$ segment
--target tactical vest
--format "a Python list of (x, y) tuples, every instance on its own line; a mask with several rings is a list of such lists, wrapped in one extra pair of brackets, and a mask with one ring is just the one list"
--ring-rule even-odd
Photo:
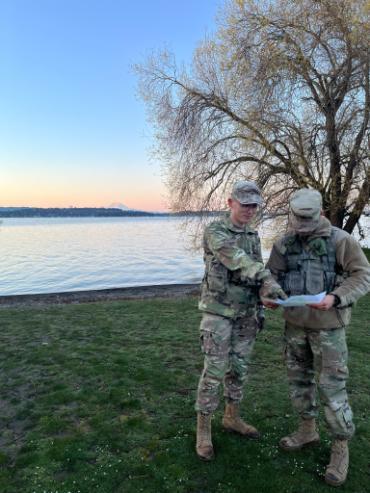
[[(233, 271), (227, 269), (214, 255), (205, 242), (204, 247), (204, 252), (205, 272), (202, 284), (202, 290), (199, 308), (203, 311), (213, 313), (232, 318), (238, 316), (253, 315), (258, 299), (258, 291), (260, 283), (250, 280), (242, 281), (240, 275), (240, 269)], [(261, 252), (259, 239), (257, 233), (242, 233), (230, 232), (236, 241), (237, 246), (244, 251), (253, 260), (257, 262), (261, 262)]]
[(313, 238), (307, 242), (303, 243), (299, 235), (286, 236), (283, 242), (283, 247), (282, 252), (285, 258), (287, 271), (279, 276), (278, 280), (284, 291), (289, 295), (316, 294), (325, 291), (329, 293), (343, 281), (343, 272), (337, 264), (334, 237), (335, 229), (332, 228), (330, 237), (325, 237)]

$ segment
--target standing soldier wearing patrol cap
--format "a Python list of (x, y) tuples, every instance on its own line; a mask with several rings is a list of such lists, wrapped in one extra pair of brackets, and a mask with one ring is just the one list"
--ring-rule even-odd
[[(329, 485), (338, 486), (345, 482), (349, 463), (348, 440), (353, 436), (355, 428), (346, 390), (346, 381), (348, 377), (345, 328), (350, 321), (351, 307), (361, 296), (366, 294), (370, 287), (370, 266), (358, 242), (346, 232), (331, 225), (328, 219), (321, 215), (322, 199), (318, 190), (300, 189), (292, 195), (290, 202), (289, 232), (274, 244), (267, 266), (288, 295), (317, 294), (326, 290), (327, 295), (319, 304), (284, 309), (285, 326), (286, 362), (292, 402), (300, 417), (298, 430), (280, 440), (280, 447), (290, 452), (320, 441), (316, 426), (317, 414), (315, 372), (318, 372), (318, 389), (324, 407), (326, 422), (332, 437), (331, 459), (324, 478)], [(275, 304), (266, 302), (266, 306), (273, 308)]]
[(247, 367), (261, 320), (257, 315), (259, 296), (259, 291), (269, 298), (285, 297), (285, 294), (262, 263), (260, 242), (257, 232), (249, 226), (262, 202), (260, 190), (254, 182), (240, 181), (235, 183), (231, 196), (228, 200), (230, 212), (226, 217), (213, 222), (204, 231), (204, 254), (205, 270), (199, 307), (203, 314), (200, 328), (202, 348), (204, 355), (204, 368), (200, 378), (195, 408), (197, 412), (197, 435), (196, 450), (199, 457), (204, 460), (211, 460), (214, 455), (211, 434), (211, 418), (219, 403), (219, 387), (223, 381), (226, 406), (223, 421), (224, 428), (250, 438), (259, 438), (259, 432), (252, 426), (244, 422), (239, 415), (239, 405), (242, 399), (243, 385), (247, 376)]

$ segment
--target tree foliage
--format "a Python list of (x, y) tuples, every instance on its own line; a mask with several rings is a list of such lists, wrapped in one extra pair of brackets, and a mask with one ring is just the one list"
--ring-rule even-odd
[(174, 210), (186, 210), (218, 208), (221, 197), (232, 182), (240, 178), (255, 179), (263, 189), (267, 212), (278, 214), (286, 213), (287, 200), (292, 191), (301, 187), (315, 188), (322, 193), (325, 213), (334, 224), (352, 233), (370, 197), (369, 137), (370, 90), (369, 77), (369, 8), (365, 0), (233, 0), (226, 3), (215, 36), (203, 41), (196, 50), (191, 67), (178, 67), (173, 56), (166, 52), (153, 56), (138, 68), (141, 92), (155, 126), (159, 155), (162, 160)]

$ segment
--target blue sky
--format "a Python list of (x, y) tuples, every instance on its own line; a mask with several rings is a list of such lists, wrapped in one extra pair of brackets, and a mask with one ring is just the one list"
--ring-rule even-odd
[(156, 210), (165, 208), (165, 190), (162, 184), (160, 165), (151, 159), (149, 151), (152, 144), (151, 130), (146, 122), (145, 107), (137, 95), (137, 79), (131, 68), (132, 64), (143, 61), (152, 51), (166, 47), (174, 52), (177, 60), (189, 63), (194, 48), (201, 39), (215, 30), (215, 19), (222, 0), (189, 0), (185, 2), (165, 0), (135, 2), (122, 0), (2, 0), (0, 7), (0, 156), (2, 175), (0, 182), (0, 205), (63, 206), (105, 206), (117, 201), (122, 202), (131, 207)]

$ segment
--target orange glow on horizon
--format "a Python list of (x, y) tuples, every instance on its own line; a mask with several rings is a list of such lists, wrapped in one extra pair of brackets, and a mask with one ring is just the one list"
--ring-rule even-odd
[(16, 170), (2, 174), (0, 185), (0, 207), (25, 207), (48, 208), (89, 207), (108, 207), (114, 203), (120, 203), (128, 208), (146, 211), (169, 211), (168, 203), (164, 186), (159, 177), (142, 176), (138, 173), (129, 173), (125, 176), (113, 176), (100, 170), (98, 174), (88, 172), (81, 170), (74, 172), (61, 172), (57, 175), (50, 176), (48, 172), (43, 173), (38, 170), (32, 173), (22, 173)]
[(134, 209), (146, 211), (158, 211), (165, 212), (169, 210), (167, 202), (163, 197), (157, 195), (140, 197), (137, 195), (121, 199), (120, 197), (113, 196), (112, 198), (104, 197), (92, 198), (88, 196), (77, 198), (72, 197), (66, 198), (60, 196), (53, 196), (49, 195), (42, 198), (36, 197), (32, 195), (23, 197), (7, 196), (1, 193), (0, 200), (0, 207), (24, 207), (47, 208), (90, 207), (108, 207), (114, 203), (119, 203), (124, 205), (130, 209)]
[(28, 201), (24, 199), (22, 200), (0, 200), (0, 207), (24, 207), (47, 208), (91, 207), (108, 207), (114, 203), (120, 203), (131, 209), (133, 209), (151, 212), (166, 212), (170, 209), (166, 205), (165, 201), (160, 199), (154, 200), (148, 199), (144, 201), (136, 200), (131, 201), (127, 200), (112, 200), (108, 202), (94, 201), (87, 201), (89, 202), (78, 200), (74, 201), (56, 200), (50, 201), (44, 200)]
[(139, 187), (140, 177), (129, 176), (123, 180), (119, 179), (115, 181), (111, 179), (107, 180), (101, 179), (87, 175), (83, 177), (78, 177), (65, 175), (51, 180), (39, 174), (38, 176), (17, 176), (5, 177), (0, 185), (0, 207), (39, 207), (43, 208), (54, 207), (64, 208), (69, 207), (108, 207), (113, 203), (120, 203), (131, 209), (135, 209), (147, 211), (165, 211), (169, 209), (164, 186), (159, 179), (143, 181)]

